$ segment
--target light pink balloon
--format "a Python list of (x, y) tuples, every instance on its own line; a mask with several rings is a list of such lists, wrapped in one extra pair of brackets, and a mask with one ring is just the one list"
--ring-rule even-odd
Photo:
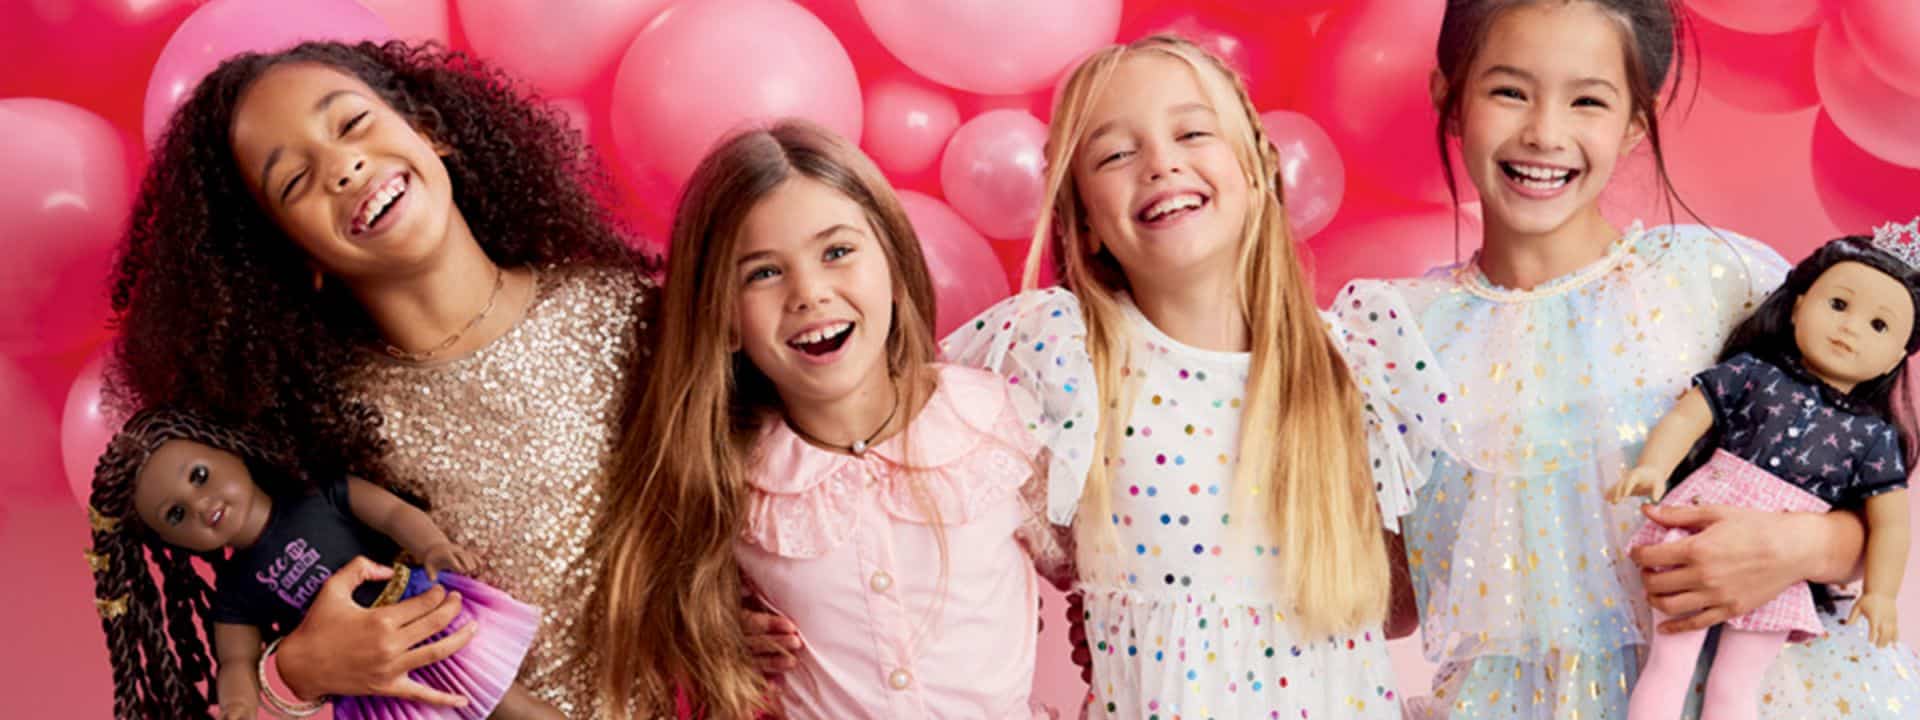
[(1081, 55), (1113, 41), (1121, 18), (1120, 0), (857, 0), (858, 9), (880, 42), (908, 67), (935, 82), (976, 93), (996, 95), (1024, 93), (1044, 88)]
[(1920, 96), (1920, 4), (1910, 0), (1848, 0), (1838, 4), (1842, 24), (1851, 43), (1863, 62), (1883, 80), (1907, 95)]
[(1884, 81), (1862, 62), (1836, 23), (1822, 26), (1816, 43), (1814, 68), (1817, 85), (1827, 113), (1846, 136), (1863, 149), (1889, 163), (1910, 168), (1920, 168), (1920, 96), (1904, 94)]
[(352, 0), (304, 0), (295, 3), (278, 0), (212, 0), (198, 9), (181, 24), (158, 57), (146, 89), (143, 116), (143, 134), (149, 148), (156, 142), (177, 106), (191, 93), (203, 77), (229, 56), (248, 51), (275, 52), (308, 40), (385, 41), (393, 36), (382, 20), (372, 11)]
[(1016, 110), (994, 110), (975, 117), (954, 133), (941, 160), (941, 183), (943, 194), (957, 211), (988, 237), (1004, 239), (1031, 237), (1040, 207), (1044, 183), (1046, 127), (1030, 114)]
[(41, 500), (59, 498), (65, 492), (58, 449), (58, 436), (52, 403), (35, 388), (29, 375), (9, 358), (0, 355), (0, 425), (7, 429), (0, 433), (0, 457), (6, 458), (6, 471), (0, 474), (0, 502), (11, 502), (17, 499)]
[(939, 200), (914, 191), (899, 191), (898, 197), (918, 236), (934, 286), (937, 302), (936, 337), (943, 337), (960, 323), (968, 320), (1009, 294), (1004, 271), (988, 242), (954, 211)]
[(1482, 225), (1468, 212), (1455, 213), (1451, 208), (1443, 207), (1413, 211), (1378, 209), (1343, 216), (1309, 243), (1317, 301), (1324, 305), (1340, 301), (1335, 295), (1347, 283), (1358, 278), (1395, 278), (1419, 276), (1430, 269), (1470, 257), (1482, 240)]
[(8, 255), (0, 265), (0, 351), (16, 354), (63, 351), (102, 332), (108, 314), (107, 283), (112, 254), (125, 225), (131, 202), (120, 136), (106, 121), (81, 108), (57, 101), (33, 98), (0, 99), (0, 177), (0, 234)]
[(60, 427), (60, 448), (68, 486), (76, 501), (84, 505), (88, 500), (97, 459), (121, 424), (103, 406), (103, 373), (111, 348), (105, 345), (90, 357), (80, 371), (67, 395)]
[(1268, 135), (1277, 149), (1288, 218), (1297, 240), (1304, 240), (1318, 233), (1330, 223), (1338, 212), (1345, 192), (1346, 173), (1340, 155), (1331, 138), (1308, 116), (1288, 111), (1270, 111), (1259, 116)]
[(671, 197), (714, 143), (734, 131), (782, 117), (797, 116), (817, 122), (857, 144), (862, 137), (861, 91), (850, 59), (826, 26), (803, 8), (782, 0), (704, 0), (670, 6), (641, 31), (621, 62), (613, 87), (611, 119), (616, 144), (645, 195)]
[(1721, 26), (1751, 34), (1774, 34), (1812, 27), (1821, 20), (1821, 0), (1687, 0), (1687, 6), (1703, 17)]
[[(1430, 101), (1429, 79), (1435, 63), (1433, 45), (1446, 3), (1423, 0), (1408, 3), (1373, 0), (1332, 11), (1319, 29), (1303, 95), (1305, 110), (1335, 142), (1349, 173), (1395, 195), (1426, 203), (1447, 203), (1448, 196), (1433, 135), (1438, 116)], [(1462, 200), (1472, 200), (1470, 183), (1461, 178)]]
[(1872, 227), (1892, 219), (1920, 215), (1920, 170), (1889, 165), (1851, 143), (1826, 113), (1821, 113), (1814, 125), (1811, 142), (1811, 173), (1820, 202), (1830, 220), (1844, 233), (1856, 234), (1869, 233)]
[(356, 0), (361, 4), (374, 11), (386, 24), (396, 38), (410, 42), (434, 41), (446, 46), (449, 42), (449, 17), (448, 0)]
[(895, 176), (916, 174), (930, 167), (959, 125), (959, 112), (953, 98), (946, 92), (909, 79), (889, 78), (874, 83), (866, 89), (863, 148), (884, 171)]
[(643, 26), (670, 4), (670, 0), (570, 0), (562, 3), (549, 0), (458, 0), (461, 26), (475, 51), (547, 93), (563, 95), (581, 92), (595, 74), (605, 69), (619, 57)]
[(1739, 108), (1755, 112), (1773, 113), (1796, 112), (1820, 102), (1813, 75), (1813, 50), (1818, 28), (1812, 28), (1765, 35), (1746, 33), (1723, 27), (1703, 18), (1697, 18), (1691, 25), (1700, 59), (1700, 86), (1709, 93)]

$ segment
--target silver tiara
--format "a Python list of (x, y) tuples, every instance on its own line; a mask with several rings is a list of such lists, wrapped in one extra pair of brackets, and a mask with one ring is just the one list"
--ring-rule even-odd
[(1913, 268), (1920, 269), (1920, 216), (1903, 224), (1889, 222), (1875, 228), (1873, 237), (1870, 242), (1872, 246), (1902, 261)]

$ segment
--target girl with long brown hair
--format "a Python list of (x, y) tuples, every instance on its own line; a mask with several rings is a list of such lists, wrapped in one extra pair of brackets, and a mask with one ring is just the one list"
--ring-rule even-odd
[[(800, 718), (897, 717), (1030, 718), (1037, 592), (1036, 560), (1059, 578), (1065, 555), (1038, 507), (1040, 449), (1020, 427), (1011, 391), (989, 373), (936, 364), (931, 283), (912, 226), (878, 170), (850, 144), (814, 126), (791, 120), (734, 137), (709, 154), (689, 181), (674, 227), (653, 377), (619, 448), (619, 461), (592, 548), (605, 570), (598, 587), (601, 697), (638, 699), (641, 713), (670, 704), (677, 685), (710, 718), (744, 718), (769, 709)], [(751, 661), (736, 608), (744, 591), (791, 619), (804, 643), (776, 699)]]

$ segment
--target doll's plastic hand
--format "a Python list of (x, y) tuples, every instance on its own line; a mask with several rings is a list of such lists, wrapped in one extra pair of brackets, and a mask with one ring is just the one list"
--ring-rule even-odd
[(469, 574), (478, 568), (479, 563), (477, 557), (469, 550), (452, 542), (445, 542), (428, 549), (421, 559), (423, 567), (427, 570), (429, 579), (437, 581), (439, 572), (449, 569), (462, 574)]
[(245, 701), (226, 702), (220, 703), (220, 720), (257, 720), (258, 714), (258, 704), (256, 700), (243, 700)]
[(1633, 496), (1644, 496), (1657, 502), (1664, 493), (1665, 478), (1655, 470), (1646, 466), (1637, 466), (1624, 473), (1619, 481), (1607, 491), (1607, 500), (1612, 503), (1619, 503)]
[(1886, 647), (1896, 642), (1898, 638), (1897, 603), (1892, 595), (1884, 593), (1869, 593), (1861, 597), (1854, 605), (1846, 620), (1846, 624), (1852, 624), (1863, 616), (1869, 621), (1869, 638), (1877, 647)]

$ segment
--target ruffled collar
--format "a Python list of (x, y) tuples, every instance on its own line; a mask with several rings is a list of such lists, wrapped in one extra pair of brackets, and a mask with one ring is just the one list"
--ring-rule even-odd
[(1458, 266), (1459, 284), (1471, 294), (1496, 302), (1524, 302), (1554, 297), (1579, 289), (1608, 274), (1627, 256), (1645, 233), (1643, 222), (1635, 221), (1609, 248), (1606, 255), (1575, 270), (1549, 280), (1529, 289), (1518, 289), (1501, 286), (1488, 279), (1481, 268), (1481, 251), (1476, 251), (1470, 260)]

